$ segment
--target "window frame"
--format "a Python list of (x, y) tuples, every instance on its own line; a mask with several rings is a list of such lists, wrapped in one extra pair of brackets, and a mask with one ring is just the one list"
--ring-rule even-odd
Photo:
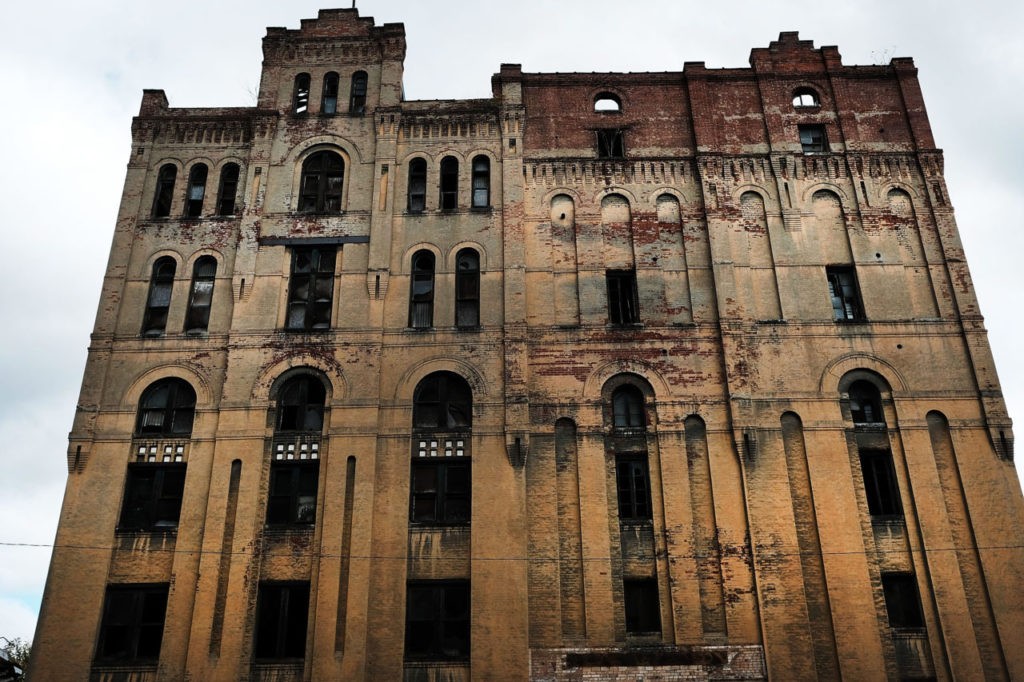
[(268, 582), (259, 583), (253, 637), (253, 657), (257, 661), (305, 660), (308, 641), (308, 625), (310, 610), (310, 586), (308, 582)]
[[(170, 377), (153, 382), (142, 393), (139, 400), (134, 434), (134, 438), (190, 438), (194, 424), (196, 399), (195, 389), (186, 381), (176, 377)], [(156, 394), (164, 386), (168, 387), (168, 396), (162, 406), (147, 407), (147, 400)], [(150, 428), (149, 414), (162, 412), (159, 428)], [(176, 423), (184, 427), (176, 430)]]
[[(194, 335), (204, 333), (208, 331), (212, 303), (215, 287), (217, 268), (217, 262), (215, 257), (208, 255), (203, 255), (194, 262), (184, 325), (184, 333)], [(201, 269), (212, 264), (212, 270), (208, 272), (201, 271)]]
[(218, 216), (232, 216), (236, 214), (238, 189), (241, 169), (239, 164), (232, 162), (224, 165), (221, 170), (220, 175), (216, 211)]
[(175, 532), (179, 524), (188, 465), (183, 462), (165, 463), (134, 462), (128, 464), (117, 529), (118, 532), (154, 533)]
[(882, 403), (881, 392), (875, 384), (865, 379), (859, 379), (852, 382), (847, 390), (848, 395), (851, 418), (855, 426), (885, 425), (886, 422)]
[(791, 101), (794, 108), (800, 110), (815, 109), (821, 107), (821, 100), (817, 91), (809, 87), (800, 87), (793, 91)]
[[(300, 373), (291, 376), (281, 383), (276, 392), (275, 409), (275, 435), (310, 434), (322, 435), (326, 410), (327, 388), (319, 378), (309, 373)], [(315, 424), (309, 421), (311, 416), (315, 417)], [(289, 395), (295, 390), (295, 400)]]
[(438, 206), (441, 211), (449, 212), (457, 210), (459, 206), (458, 188), (459, 182), (459, 162), (456, 157), (449, 155), (441, 159), (439, 170), (439, 201)]
[(161, 166), (158, 173), (151, 216), (155, 218), (163, 218), (170, 217), (173, 208), (174, 188), (176, 183), (177, 167), (170, 162)]
[(297, 209), (298, 213), (324, 215), (334, 215), (342, 213), (345, 175), (345, 158), (333, 149), (322, 149), (311, 153), (303, 160), (301, 169)]
[(617, 326), (628, 326), (640, 323), (638, 292), (637, 288), (636, 271), (632, 269), (628, 270), (606, 270), (606, 281), (608, 301), (608, 316), (609, 324)]
[(425, 158), (417, 157), (410, 160), (408, 166), (407, 191), (407, 212), (413, 214), (423, 213), (426, 209), (426, 195), (427, 163)]
[[(158, 664), (166, 621), (166, 613), (169, 591), (169, 584), (133, 584), (107, 584), (103, 605), (94, 660), (99, 664)], [(123, 637), (127, 639), (127, 651), (112, 654), (107, 651), (118, 629), (124, 629)], [(125, 600), (127, 608), (118, 608), (112, 603), (120, 597)], [(159, 620), (155, 616), (154, 611), (159, 612)], [(147, 641), (143, 641), (148, 631)], [(122, 611), (120, 618), (117, 611)]]
[[(646, 636), (661, 635), (662, 630), (660, 594), (657, 578), (623, 578), (623, 605), (626, 634), (632, 636)], [(650, 625), (657, 625), (653, 629)]]
[(209, 167), (203, 163), (196, 163), (191, 167), (186, 190), (184, 218), (198, 218), (202, 217), (203, 208), (209, 174)]
[(865, 322), (866, 318), (861, 297), (855, 267), (846, 265), (826, 266), (826, 277), (833, 314), (834, 321), (841, 323), (847, 322), (852, 323)]
[(858, 452), (867, 505), (872, 521), (896, 521), (904, 518), (901, 495), (891, 450), (884, 448), (859, 448)]
[[(413, 433), (467, 433), (471, 431), (473, 412), (473, 397), (472, 388), (464, 378), (452, 372), (440, 371), (429, 374), (418, 383), (413, 394)], [(463, 422), (455, 424), (460, 417)]]
[(803, 154), (817, 154), (828, 153), (830, 150), (825, 124), (798, 124), (798, 136)]
[(612, 405), (612, 423), (613, 429), (631, 431), (645, 431), (647, 424), (645, 397), (642, 390), (631, 384), (625, 384), (616, 388), (612, 393), (611, 399)]
[(480, 327), (480, 256), (477, 251), (471, 248), (460, 249), (456, 257), (455, 292), (455, 324), (458, 329), (475, 329)]
[[(469, 661), (471, 648), (472, 603), (471, 586), (469, 580), (435, 580), (431, 581), (411, 581), (407, 582), (404, 651), (404, 661), (445, 661), (450, 662)], [(417, 634), (429, 632), (427, 643), (414, 643)], [(420, 606), (427, 606), (428, 614), (414, 613)]]
[(432, 251), (426, 250), (420, 250), (413, 254), (410, 271), (409, 308), (408, 326), (412, 329), (429, 329), (433, 327), (433, 309), (436, 284), (436, 258)]
[(309, 459), (305, 460), (271, 460), (265, 525), (269, 528), (314, 528), (316, 523), (319, 488), (319, 459)]
[(411, 463), (409, 524), (415, 526), (467, 526), (471, 524), (472, 502), (472, 470), (470, 457), (414, 458)]
[(361, 116), (365, 114), (367, 101), (368, 87), (368, 76), (367, 72), (361, 70), (353, 73), (350, 82), (350, 91), (349, 114), (355, 116)]
[(337, 109), (339, 94), (340, 82), (340, 78), (337, 72), (332, 71), (325, 74), (323, 80), (320, 113), (327, 116), (332, 116), (338, 114)]
[(142, 337), (159, 337), (165, 335), (166, 331), (170, 307), (173, 297), (173, 291), (177, 268), (177, 262), (171, 256), (162, 256), (154, 261), (152, 268), (146, 304), (144, 312), (141, 333)]
[(652, 510), (651, 483), (647, 453), (630, 452), (632, 453), (616, 453), (615, 462), (616, 496), (619, 522), (650, 522), (653, 518)]
[[(334, 246), (293, 246), (291, 250), (291, 261), (285, 314), (284, 329), (291, 332), (308, 333), (329, 331), (332, 325), (334, 302), (335, 273), (337, 266), (338, 249)], [(308, 262), (308, 266), (302, 264), (302, 259)]]
[(491, 195), (490, 188), (491, 184), (490, 163), (490, 157), (484, 154), (479, 154), (471, 160), (471, 209), (486, 209), (491, 207)]
[(309, 111), (309, 104), (311, 88), (311, 77), (309, 73), (304, 72), (295, 75), (292, 102), (292, 115), (306, 115)]

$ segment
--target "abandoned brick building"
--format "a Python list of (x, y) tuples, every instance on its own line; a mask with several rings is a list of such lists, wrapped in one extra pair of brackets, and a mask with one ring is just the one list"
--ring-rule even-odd
[(35, 680), (426, 680), (1024, 679), (1023, 502), (1012, 464), (1011, 431), (912, 60), (898, 58), (883, 66), (844, 66), (836, 47), (818, 47), (790, 32), (751, 53), (749, 68), (709, 69), (699, 62), (665, 73), (529, 73), (503, 64), (486, 99), (407, 102), (403, 96), (404, 29), (344, 10), (325, 10), (296, 30), (269, 28), (256, 107), (171, 109), (162, 90), (145, 91), (135, 123), (125, 185), (68, 454), (69, 480), (32, 657)]

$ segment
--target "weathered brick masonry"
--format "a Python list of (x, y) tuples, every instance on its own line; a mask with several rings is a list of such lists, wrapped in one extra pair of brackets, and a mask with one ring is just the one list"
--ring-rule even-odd
[(145, 91), (133, 135), (125, 186), (68, 454), (68, 485), (33, 652), (35, 680), (427, 680), (1024, 679), (1024, 548), (1024, 501), (1012, 465), (1013, 439), (912, 60), (844, 67), (836, 47), (817, 48), (792, 32), (751, 53), (750, 68), (710, 69), (697, 62), (665, 73), (533, 74), (502, 64), (488, 100), (404, 101), (405, 29), (344, 10), (325, 10), (296, 29), (268, 28), (257, 107), (174, 109), (160, 90)]

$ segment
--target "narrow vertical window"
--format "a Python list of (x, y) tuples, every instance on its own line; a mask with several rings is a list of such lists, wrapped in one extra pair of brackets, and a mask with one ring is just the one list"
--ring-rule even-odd
[(193, 166), (190, 172), (186, 201), (186, 217), (201, 217), (202, 211), (208, 174), (208, 167), (204, 164), (200, 163)]
[(439, 202), (441, 210), (453, 210), (457, 208), (458, 200), (458, 160), (454, 157), (449, 156), (442, 159), (440, 166), (440, 198)]
[(239, 165), (234, 163), (228, 163), (222, 168), (220, 178), (220, 185), (218, 193), (217, 208), (217, 214), (222, 216), (235, 215), (236, 199), (240, 170)]
[(848, 266), (831, 266), (826, 268), (826, 273), (831, 301), (835, 320), (841, 322), (847, 322), (864, 321), (864, 315), (856, 279), (853, 268)]
[(306, 213), (340, 213), (344, 172), (344, 160), (339, 154), (326, 150), (311, 154), (303, 163), (302, 169), (299, 204), (299, 211)]
[(633, 453), (618, 456), (616, 460), (616, 472), (619, 519), (628, 521), (647, 520), (652, 519), (651, 508), (650, 483), (646, 453)]
[(164, 334), (166, 327), (176, 268), (176, 262), (171, 257), (161, 257), (154, 263), (152, 273), (142, 329), (142, 335), (147, 336), (160, 336)]
[(609, 270), (606, 274), (610, 323), (616, 325), (634, 324), (639, 322), (637, 287), (635, 272), (631, 270)]
[(177, 168), (172, 164), (165, 164), (159, 171), (153, 206), (152, 216), (156, 218), (169, 216), (171, 211)]
[(362, 71), (358, 71), (353, 74), (351, 82), (349, 113), (353, 115), (361, 115), (365, 113), (368, 82), (368, 77), (366, 72)]
[(308, 112), (311, 79), (309, 73), (301, 73), (296, 76), (294, 83), (293, 108), (293, 114), (304, 114)]
[(168, 595), (168, 585), (144, 585), (127, 584), (107, 587), (96, 654), (96, 661), (107, 663), (155, 663), (159, 660)]
[(426, 181), (426, 161), (421, 158), (417, 158), (410, 161), (409, 165), (408, 186), (408, 211), (411, 213), (422, 213), (425, 209)]
[(632, 635), (659, 634), (661, 630), (660, 603), (657, 583), (656, 579), (624, 579), (623, 584), (623, 590), (626, 627), (627, 633)]
[(862, 449), (859, 453), (869, 513), (874, 521), (897, 520), (902, 519), (903, 515), (898, 485), (893, 464), (891, 452), (887, 450)]
[(480, 278), (479, 257), (476, 251), (469, 249), (462, 249), (457, 256), (456, 289), (456, 326), (462, 328), (474, 328), (479, 326), (480, 294)]
[(885, 425), (885, 419), (881, 403), (881, 396), (877, 387), (869, 381), (859, 379), (851, 384), (848, 393), (850, 401), (851, 416), (855, 425), (874, 424)]
[(642, 430), (647, 425), (644, 413), (644, 398), (640, 390), (634, 386), (627, 385), (619, 388), (612, 395), (613, 417), (613, 426), (617, 429)]
[(292, 256), (292, 266), (289, 284), (286, 326), (288, 330), (303, 331), (329, 329), (331, 320), (336, 252), (335, 247), (295, 247)]
[(185, 332), (191, 334), (198, 334), (206, 331), (208, 327), (217, 266), (216, 260), (211, 255), (198, 258), (194, 265), (185, 324)]
[(413, 328), (422, 329), (430, 328), (433, 323), (434, 274), (434, 255), (428, 251), (419, 251), (413, 256), (411, 277), (409, 326)]
[(257, 599), (256, 622), (255, 659), (262, 660), (301, 659), (305, 657), (307, 629), (309, 613), (309, 583), (265, 583), (260, 585)]
[(490, 161), (488, 157), (484, 155), (477, 155), (472, 162), (472, 207), (477, 208), (485, 208), (490, 206)]
[(881, 576), (887, 614), (890, 627), (895, 629), (912, 630), (919, 630), (924, 628), (925, 624), (921, 608), (920, 597), (916, 580), (914, 574), (890, 573)]
[(324, 75), (321, 108), (321, 113), (327, 115), (333, 115), (337, 113), (338, 94), (339, 86), (339, 75), (335, 72), (330, 72)]

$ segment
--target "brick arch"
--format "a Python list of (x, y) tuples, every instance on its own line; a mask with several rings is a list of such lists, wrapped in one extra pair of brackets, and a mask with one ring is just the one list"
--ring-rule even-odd
[(250, 391), (249, 396), (253, 405), (269, 405), (282, 381), (304, 371), (317, 375), (324, 380), (326, 392), (326, 404), (343, 399), (351, 393), (341, 365), (332, 357), (302, 353), (264, 364), (260, 369)]
[(178, 251), (170, 248), (162, 248), (149, 256), (145, 262), (140, 277), (148, 282), (152, 275), (153, 267), (157, 260), (164, 257), (170, 257), (176, 262), (175, 280), (179, 279), (183, 267), (189, 260)]
[(835, 395), (839, 393), (841, 382), (851, 372), (859, 370), (868, 370), (878, 375), (886, 382), (893, 392), (903, 392), (907, 390), (907, 385), (902, 375), (896, 367), (887, 361), (871, 354), (863, 353), (848, 353), (833, 360), (826, 366), (819, 380), (819, 391), (824, 394)]
[(826, 191), (834, 193), (839, 199), (845, 214), (849, 211), (849, 206), (850, 198), (846, 191), (837, 184), (829, 182), (816, 182), (804, 190), (800, 198), (803, 209), (809, 211), (812, 207), (812, 203), (814, 194), (820, 191)]
[(468, 383), (473, 394), (474, 413), (480, 401), (478, 396), (484, 396), (489, 394), (487, 381), (480, 370), (473, 365), (463, 360), (449, 357), (434, 357), (419, 362), (410, 367), (404, 372), (396, 383), (393, 397), (396, 402), (407, 402), (411, 404), (416, 386), (428, 375), (440, 371), (445, 371), (453, 373), (461, 377)]
[(425, 250), (431, 252), (435, 258), (435, 273), (438, 273), (437, 266), (446, 263), (444, 253), (437, 245), (427, 242), (419, 242), (408, 247), (402, 255), (402, 259), (397, 272), (405, 276), (411, 274), (411, 264), (412, 258), (417, 252)]
[(121, 399), (121, 407), (125, 409), (137, 409), (142, 393), (154, 383), (163, 379), (176, 378), (187, 381), (196, 393), (196, 408), (208, 409), (212, 408), (213, 397), (212, 388), (202, 373), (195, 368), (185, 363), (169, 363), (148, 369), (140, 373), (130, 382)]
[(456, 260), (459, 252), (465, 249), (471, 249), (477, 252), (479, 258), (480, 272), (482, 273), (490, 269), (487, 260), (487, 251), (481, 243), (474, 241), (460, 241), (452, 246), (445, 257), (444, 261), (447, 271), (453, 273), (457, 271)]
[(768, 188), (752, 183), (745, 183), (735, 187), (731, 194), (733, 204), (739, 206), (742, 196), (749, 192), (757, 193), (761, 198), (764, 204), (766, 212), (770, 211), (777, 212), (780, 210), (779, 204)]
[(610, 361), (593, 369), (584, 382), (583, 395), (585, 399), (593, 401), (601, 400), (604, 388), (613, 377), (623, 374), (632, 374), (644, 380), (649, 386), (652, 393), (649, 397), (653, 399), (657, 396), (667, 397), (672, 394), (670, 386), (657, 370), (643, 362), (632, 359), (620, 359)]
[(225, 265), (225, 257), (221, 251), (207, 247), (199, 249), (186, 258), (184, 265), (190, 279), (192, 270), (197, 260), (204, 256), (211, 256), (217, 261), (218, 277), (222, 275), (221, 271)]

